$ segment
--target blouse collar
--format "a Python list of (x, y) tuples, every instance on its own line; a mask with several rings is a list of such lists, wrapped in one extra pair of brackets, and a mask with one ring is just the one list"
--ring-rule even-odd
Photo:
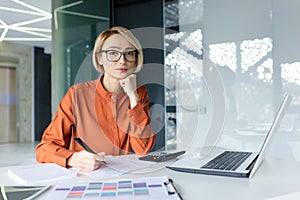
[(105, 98), (106, 99), (110, 100), (113, 97), (111, 96), (115, 96), (124, 95), (124, 92), (122, 88), (118, 94), (115, 94), (107, 91), (104, 87), (102, 82), (103, 78), (103, 75), (98, 79), (96, 89), (97, 87), (97, 91), (100, 95), (101, 96)]

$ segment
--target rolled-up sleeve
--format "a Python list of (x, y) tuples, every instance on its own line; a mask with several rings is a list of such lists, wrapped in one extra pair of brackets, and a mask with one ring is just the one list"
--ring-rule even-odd
[(131, 117), (130, 138), (130, 144), (135, 153), (140, 154), (144, 154), (148, 152), (152, 149), (154, 145), (156, 140), (156, 136), (152, 129), (150, 125), (151, 120), (150, 117), (149, 102), (150, 102), (147, 91), (145, 87), (141, 87), (138, 91), (138, 93), (140, 100), (137, 105), (133, 108), (128, 110)]

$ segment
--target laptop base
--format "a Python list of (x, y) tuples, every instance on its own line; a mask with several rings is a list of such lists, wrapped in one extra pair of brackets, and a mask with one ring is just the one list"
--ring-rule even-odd
[(178, 167), (166, 166), (166, 168), (176, 171), (182, 172), (193, 173), (208, 175), (224, 176), (231, 177), (245, 178), (249, 178), (249, 172), (245, 173), (233, 171), (232, 173), (228, 171), (224, 172), (220, 171), (211, 171), (204, 170), (200, 168), (199, 169), (185, 168)]

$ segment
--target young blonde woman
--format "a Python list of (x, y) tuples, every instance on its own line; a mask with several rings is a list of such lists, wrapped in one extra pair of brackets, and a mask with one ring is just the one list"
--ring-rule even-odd
[[(105, 155), (121, 155), (133, 152), (140, 154), (144, 154), (150, 151), (155, 143), (156, 137), (150, 126), (149, 105), (149, 98), (146, 88), (143, 86), (136, 88), (136, 77), (135, 73), (141, 69), (143, 62), (143, 55), (140, 43), (130, 31), (123, 27), (113, 27), (113, 28), (103, 31), (96, 40), (93, 53), (93, 62), (95, 69), (103, 74), (98, 79), (74, 85), (70, 88), (60, 103), (56, 114), (53, 120), (44, 132), (42, 140), (36, 147), (36, 157), (38, 162), (45, 163), (56, 163), (65, 167), (75, 167), (81, 171), (92, 171), (100, 167)], [(92, 150), (99, 154), (92, 154), (83, 149), (84, 148), (73, 140), (78, 137), (87, 144)]]

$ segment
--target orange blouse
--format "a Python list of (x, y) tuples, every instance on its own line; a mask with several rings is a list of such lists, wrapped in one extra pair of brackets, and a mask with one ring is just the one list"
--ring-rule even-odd
[(137, 91), (139, 99), (138, 103), (134, 108), (130, 109), (129, 99), (126, 93), (122, 90), (117, 94), (109, 93), (104, 89), (100, 79), (95, 80), (74, 85), (70, 88), (60, 103), (58, 110), (53, 120), (44, 132), (41, 142), (36, 147), (36, 158), (38, 162), (45, 163), (55, 163), (62, 166), (67, 167), (66, 160), (75, 152), (83, 150), (81, 146), (74, 141), (74, 138), (80, 138), (92, 149), (96, 152), (105, 152), (106, 155), (118, 155), (127, 154), (133, 151), (138, 154), (144, 154), (150, 151), (155, 144), (156, 136), (150, 125), (149, 106), (149, 99), (147, 91), (144, 86), (138, 88)]

